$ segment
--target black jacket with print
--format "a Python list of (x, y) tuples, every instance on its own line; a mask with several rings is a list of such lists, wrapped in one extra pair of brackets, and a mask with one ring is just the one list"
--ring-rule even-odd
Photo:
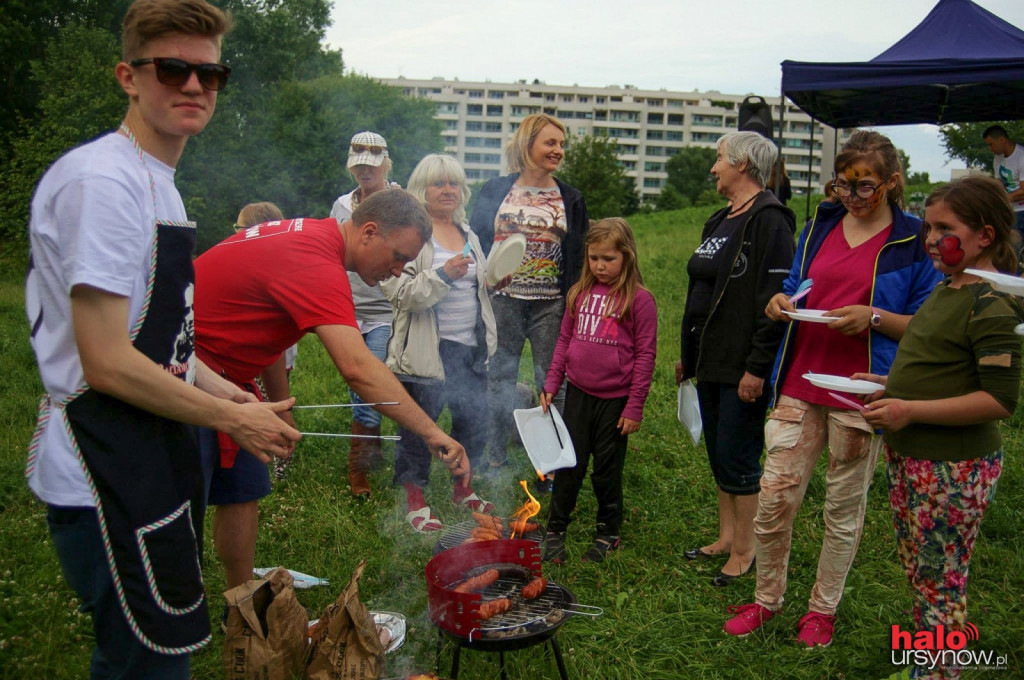
[[(701, 337), (696, 337), (688, 303), (684, 311), (681, 336), (681, 355), (684, 380), (696, 376), (699, 381), (739, 384), (744, 372), (767, 379), (785, 327), (784, 322), (773, 322), (764, 314), (768, 301), (780, 291), (792, 265), (795, 249), (795, 213), (779, 202), (770, 191), (762, 191), (746, 214), (746, 221), (724, 246), (725, 256), (715, 281), (711, 308)], [(727, 206), (713, 214), (705, 224), (701, 237), (702, 244), (729, 212)], [(687, 297), (689, 301), (692, 282), (688, 282)]]

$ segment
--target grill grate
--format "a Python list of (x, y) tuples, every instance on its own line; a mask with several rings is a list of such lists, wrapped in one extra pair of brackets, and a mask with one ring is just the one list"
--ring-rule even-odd
[[(447, 526), (442, 530), (435, 550), (435, 554), (445, 550), (448, 550), (460, 545), (470, 537), (470, 532), (481, 525), (472, 520), (468, 520), (457, 524)], [(529, 540), (539, 544), (543, 539), (543, 532), (539, 528), (537, 531), (529, 532), (523, 536), (516, 536), (517, 539)], [(505, 538), (509, 537), (507, 528), (508, 522), (506, 519), (506, 529)]]
[(539, 597), (532, 600), (524, 599), (520, 594), (522, 587), (528, 583), (530, 579), (510, 578), (501, 578), (481, 593), (484, 600), (506, 597), (512, 600), (512, 607), (508, 611), (481, 622), (480, 629), (481, 634), (486, 637), (502, 637), (499, 632), (508, 630), (517, 635), (521, 633), (516, 628), (530, 628), (532, 632), (544, 630), (562, 621), (567, 614), (563, 608), (571, 605), (573, 601), (560, 586), (549, 581), (545, 592)]

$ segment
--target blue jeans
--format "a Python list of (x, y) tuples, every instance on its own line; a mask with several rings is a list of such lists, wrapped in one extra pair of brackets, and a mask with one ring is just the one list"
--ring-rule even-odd
[[(479, 356), (485, 349), (445, 340), (439, 342), (439, 353), (445, 374), (445, 382), (421, 382), (403, 381), (403, 385), (413, 400), (435, 422), (446, 405), (451, 415), (451, 437), (463, 445), (473, 469), (482, 463), (487, 433), (481, 425), (481, 396), (486, 390), (487, 376)], [(395, 471), (394, 478), (396, 485), (411, 483), (422, 488), (427, 485), (432, 456), (424, 440), (412, 431), (399, 426), (398, 433), (402, 438), (395, 446)]]
[(81, 611), (91, 613), (96, 641), (90, 667), (90, 679), (95, 680), (190, 680), (190, 654), (172, 656), (156, 653), (143, 646), (131, 631), (121, 610), (108, 566), (95, 510), (91, 508), (70, 508), (49, 505), (47, 515), (47, 522), (64, 578), (82, 601)]
[[(382, 361), (386, 359), (387, 346), (391, 331), (391, 325), (384, 325), (376, 328), (363, 336), (365, 343), (373, 355)], [(353, 420), (369, 428), (378, 428), (381, 424), (381, 414), (372, 407), (361, 406), (353, 408)], [(352, 403), (360, 404), (365, 403), (351, 388), (349, 392)]]

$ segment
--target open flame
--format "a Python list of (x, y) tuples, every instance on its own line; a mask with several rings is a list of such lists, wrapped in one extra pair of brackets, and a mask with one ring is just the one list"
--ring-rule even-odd
[(512, 531), (510, 537), (515, 538), (517, 534), (521, 535), (525, 532), (521, 530), (517, 531), (517, 527), (524, 527), (528, 520), (536, 516), (540, 512), (541, 505), (529, 491), (526, 480), (520, 480), (519, 484), (523, 489), (529, 499), (512, 514)]

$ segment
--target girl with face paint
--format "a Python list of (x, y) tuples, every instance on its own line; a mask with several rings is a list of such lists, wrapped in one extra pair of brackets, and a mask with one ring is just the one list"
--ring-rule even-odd
[[(885, 433), (887, 472), (899, 555), (912, 589), (916, 630), (961, 630), (966, 622), (966, 587), (971, 555), (985, 509), (993, 495), (1003, 462), (998, 421), (1012, 415), (1018, 400), (1021, 372), (1021, 341), (1014, 328), (1024, 320), (1024, 309), (1019, 298), (994, 290), (991, 285), (965, 269), (1016, 273), (1017, 259), (1010, 241), (1015, 214), (1000, 183), (990, 177), (970, 176), (938, 188), (926, 201), (924, 232), (927, 251), (936, 269), (945, 275), (908, 325), (888, 377), (866, 374), (852, 376), (877, 381), (885, 388), (870, 397), (864, 419)], [(910, 678), (960, 678), (958, 668), (911, 669)]]
[[(830, 191), (835, 198), (822, 203), (800, 235), (795, 258), (782, 292), (773, 296), (766, 307), (767, 317), (787, 324), (771, 379), (773, 407), (765, 427), (766, 456), (754, 524), (757, 584), (753, 603), (732, 608), (734, 616), (724, 624), (726, 633), (744, 636), (768, 622), (783, 605), (793, 524), (816, 462), (824, 450), (828, 450), (824, 538), (807, 612), (798, 623), (797, 642), (812, 648), (831, 643), (838, 607), (862, 532), (867, 490), (883, 443), (861, 413), (812, 384), (803, 376), (809, 372), (846, 377), (854, 373), (887, 373), (909, 319), (940, 279), (922, 245), (920, 220), (903, 212), (903, 182), (898, 152), (888, 138), (874, 131), (856, 131), (837, 156)], [(836, 320), (825, 323), (793, 321), (788, 314), (799, 308), (820, 311)], [(795, 304), (789, 299), (806, 279), (814, 281), (809, 293)]]

